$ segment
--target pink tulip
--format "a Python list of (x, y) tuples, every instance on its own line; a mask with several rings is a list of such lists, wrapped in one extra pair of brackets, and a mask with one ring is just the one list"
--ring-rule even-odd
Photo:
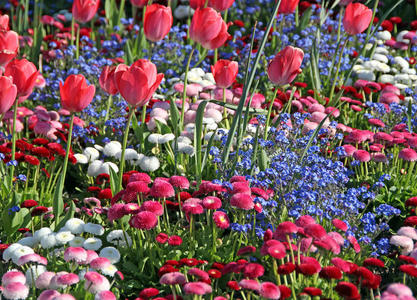
[(169, 32), (173, 23), (173, 18), (171, 10), (172, 8), (157, 4), (153, 4), (148, 6), (146, 10), (144, 21), (144, 32), (147, 39), (154, 42), (162, 40)]
[(162, 73), (157, 74), (156, 66), (151, 62), (145, 59), (139, 59), (129, 67), (121, 63), (116, 69), (115, 74), (115, 79), (116, 85), (121, 95), (128, 103), (134, 107), (142, 106), (146, 105), (160, 84), (164, 76)]
[(118, 91), (115, 82), (114, 78), (114, 74), (116, 69), (116, 67), (105, 66), (103, 69), (99, 78), (99, 83), (102, 89), (108, 93), (112, 95), (116, 95)]
[(147, 5), (148, 1), (149, 0), (130, 0), (131, 4), (134, 6), (142, 8), (143, 7)]
[(67, 77), (63, 85), (60, 81), (60, 87), (61, 103), (63, 108), (71, 112), (80, 112), (90, 104), (94, 96), (95, 92), (95, 85), (88, 85), (84, 76), (82, 75), (71, 75)]
[[(213, 8), (220, 12), (220, 11), (224, 11), (231, 7), (233, 5), (234, 1), (235, 0), (209, 0), (208, 5), (208, 6)], [(298, 3), (298, 0), (297, 1)]]
[(0, 31), (8, 31), (9, 29), (9, 16), (7, 15), (1, 15), (0, 18)]
[(270, 80), (275, 84), (280, 86), (291, 83), (294, 79), (301, 71), (300, 67), (304, 56), (304, 52), (301, 49), (290, 46), (287, 46), (275, 56), (273, 60), (269, 63), (267, 72)]
[(279, 7), (279, 11), (277, 12), (284, 14), (289, 14), (293, 13), (298, 5), (299, 1), (300, 0), (282, 0)]
[(345, 14), (343, 20), (343, 25), (346, 32), (351, 35), (355, 35), (361, 33), (367, 29), (370, 24), (372, 17), (372, 10), (360, 3), (350, 3), (346, 8)]
[(189, 3), (190, 7), (194, 9), (200, 8), (204, 8), (204, 7), (206, 0), (190, 0)]
[(90, 21), (95, 15), (97, 12), (100, 2), (99, 0), (74, 0), (72, 8), (72, 13), (75, 20), (81, 23), (85, 23)]
[(213, 50), (222, 46), (230, 36), (227, 31), (227, 26), (220, 14), (212, 8), (207, 7), (202, 9), (198, 8), (195, 12), (190, 26), (190, 35), (191, 39), (198, 43), (200, 43), (204, 48)]
[(20, 102), (26, 99), (32, 92), (39, 74), (34, 64), (25, 59), (20, 59), (22, 60), (15, 59), (8, 64), (5, 69), (5, 76), (9, 76), (13, 78), (13, 82), (17, 88), (17, 95), (20, 99), (19, 100)]
[(19, 47), (19, 37), (17, 33), (13, 31), (0, 31), (0, 66), (4, 66), (5, 65), (10, 61), (17, 55)]
[(231, 86), (235, 80), (238, 72), (238, 63), (234, 61), (226, 60), (218, 60), (215, 65), (211, 67), (211, 70), (213, 74), (217, 86), (221, 88), (227, 88)]
[(17, 91), (16, 85), (14, 85), (11, 78), (9, 77), (4, 76), (0, 76), (0, 115), (4, 114), (5, 113), (11, 108), (13, 104), (16, 99)]

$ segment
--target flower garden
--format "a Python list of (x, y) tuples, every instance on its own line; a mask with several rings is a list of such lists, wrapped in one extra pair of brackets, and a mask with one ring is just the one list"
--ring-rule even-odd
[(215, 299), (354, 299), (409, 300), (417, 298), (417, 54), (417, 1), (287, 0), (55, 0), (13, 0), (0, 3), (0, 298), (52, 300), (80, 299), (99, 300), (126, 299), (148, 300)]

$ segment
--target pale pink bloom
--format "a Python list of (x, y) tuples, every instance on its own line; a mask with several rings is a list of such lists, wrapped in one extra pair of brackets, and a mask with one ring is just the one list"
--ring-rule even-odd
[(74, 261), (78, 263), (81, 263), (87, 259), (87, 253), (85, 249), (81, 247), (69, 247), (65, 250), (64, 255), (64, 257), (65, 261), (69, 262), (70, 261)]
[(402, 249), (401, 254), (406, 255), (407, 255), (412, 251), (414, 246), (413, 241), (413, 240), (405, 236), (395, 235), (390, 238), (390, 244), (394, 245)]
[(52, 278), (56, 275), (55, 272), (51, 272), (45, 271), (47, 272), (44, 272), (37, 277), (35, 283), (36, 288), (41, 289), (45, 289), (49, 288), (51, 281)]
[(116, 300), (116, 296), (110, 291), (103, 291), (101, 292), (96, 294), (94, 300)]
[(21, 283), (22, 282), (13, 282), (3, 287), (2, 294), (6, 299), (25, 299), (28, 297), (29, 293), (29, 289), (26, 285)]
[(54, 290), (44, 290), (39, 296), (37, 300), (52, 300), (56, 297), (60, 295), (61, 295), (58, 291)]
[(402, 227), (398, 230), (397, 235), (404, 236), (408, 237), (414, 240), (417, 240), (417, 230), (415, 228), (407, 226), (403, 226), (405, 227)]
[(86, 290), (94, 294), (96, 294), (100, 292), (109, 290), (110, 288), (110, 284), (106, 277), (103, 276), (96, 272), (91, 271), (86, 273), (84, 277), (85, 281), (85, 286), (84, 286)]
[(11, 283), (18, 282), (25, 284), (26, 282), (26, 278), (24, 274), (18, 271), (9, 271), (2, 276), (2, 285), (5, 286)]

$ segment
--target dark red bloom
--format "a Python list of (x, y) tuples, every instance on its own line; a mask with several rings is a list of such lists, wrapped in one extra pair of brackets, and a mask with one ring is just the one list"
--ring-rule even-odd
[(409, 264), (415, 265), (417, 264), (417, 260), (415, 258), (408, 256), (405, 255), (401, 255), (397, 258), (400, 260), (405, 262)]
[(295, 264), (289, 262), (279, 266), (277, 272), (278, 270), (278, 274), (285, 275), (292, 273), (295, 269), (296, 268)]
[(401, 265), (399, 268), (400, 271), (409, 275), (413, 277), (417, 277), (417, 268), (413, 265)]
[(36, 166), (40, 164), (40, 163), (39, 159), (31, 155), (25, 155), (24, 157), (24, 161), (32, 165)]
[(385, 267), (385, 265), (383, 261), (379, 259), (375, 258), (368, 258), (364, 260), (363, 265), (364, 266), (372, 266), (381, 267), (381, 268)]
[(209, 271), (207, 272), (211, 278), (216, 279), (220, 278), (222, 275), (220, 271), (215, 269), (209, 269), (211, 270), (207, 270)]
[(348, 298), (355, 298), (359, 297), (359, 293), (357, 287), (353, 284), (349, 282), (338, 282), (337, 287), (336, 285), (335, 290), (340, 296)]
[(407, 218), (406, 218), (404, 222), (404, 225), (407, 226), (417, 226), (417, 216), (411, 216)]
[(285, 299), (290, 298), (292, 293), (290, 288), (284, 285), (282, 285), (278, 286), (278, 287), (281, 293), (280, 299)]
[(231, 289), (234, 290), (238, 291), (236, 290), (240, 290), (240, 288), (237, 281), (231, 281), (227, 282), (227, 286)]
[(259, 264), (255, 263), (250, 263), (244, 266), (243, 273), (244, 277), (249, 277), (247, 278), (253, 279), (257, 278), (263, 275), (265, 270), (263, 266)]
[(153, 297), (159, 294), (159, 290), (155, 288), (146, 288), (142, 290), (139, 295), (140, 297), (147, 298)]
[(34, 216), (38, 216), (43, 214), (47, 212), (48, 210), (48, 208), (44, 206), (39, 206), (37, 207), (36, 207), (32, 210), (31, 215)]
[(26, 199), (28, 200), (24, 200), (21, 204), (20, 207), (23, 208), (30, 208), (34, 207), (38, 205), (38, 202), (34, 200), (30, 199)]
[(32, 154), (36, 155), (40, 157), (49, 158), (50, 156), (50, 152), (47, 148), (43, 147), (33, 147), (31, 150)]
[(343, 275), (340, 269), (334, 266), (325, 266), (327, 267), (323, 267), (319, 274), (320, 277), (328, 279), (335, 279), (339, 280), (341, 279)]
[(303, 292), (313, 297), (316, 296), (321, 296), (322, 294), (322, 290), (320, 288), (312, 287), (308, 287), (304, 288)]
[(182, 244), (182, 238), (176, 235), (174, 235), (170, 237), (169, 236), (168, 243), (171, 246), (178, 246)]
[(105, 188), (107, 189), (103, 189), (99, 192), (97, 197), (100, 199), (111, 199), (112, 197), (112, 192), (110, 188)]
[(407, 199), (405, 203), (405, 206), (408, 206), (417, 207), (417, 197), (412, 197), (408, 199)]

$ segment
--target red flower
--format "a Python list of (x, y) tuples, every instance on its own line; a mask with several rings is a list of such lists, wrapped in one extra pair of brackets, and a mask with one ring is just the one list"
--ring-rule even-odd
[(39, 216), (47, 212), (48, 212), (48, 208), (43, 206), (40, 206), (36, 207), (32, 210), (31, 215), (34, 216)]
[(237, 193), (232, 196), (230, 200), (230, 205), (233, 207), (240, 208), (238, 209), (248, 210), (253, 209), (254, 205), (254, 202), (252, 196), (245, 193)]
[(292, 273), (296, 268), (295, 264), (291, 263), (292, 262), (288, 262), (284, 264), (279, 266), (277, 272), (279, 273), (277, 274), (286, 275)]
[(355, 35), (363, 32), (369, 25), (371, 21), (372, 15), (372, 10), (360, 3), (350, 3), (346, 8), (344, 17), (343, 22), (344, 28), (347, 33), (351, 35)]
[(146, 211), (142, 211), (132, 217), (132, 223), (134, 228), (136, 228), (144, 230), (149, 230), (157, 226), (158, 220), (157, 216), (154, 213)]
[(291, 83), (295, 78), (301, 71), (300, 67), (303, 61), (304, 53), (301, 49), (290, 46), (287, 46), (277, 54), (269, 63), (267, 71), (269, 79), (276, 85), (280, 86)]
[(197, 277), (200, 280), (208, 280), (209, 278), (209, 274), (206, 272), (200, 269), (196, 268), (192, 268), (188, 270), (187, 274), (193, 276)]
[(80, 112), (88, 106), (92, 100), (94, 96), (95, 92), (95, 85), (88, 85), (86, 80), (83, 75), (72, 75), (74, 74), (68, 76), (63, 85), (60, 81), (60, 86), (61, 104), (63, 108), (71, 112)]
[(155, 288), (144, 288), (139, 294), (140, 297), (147, 298), (154, 297), (158, 295), (159, 294), (159, 290)]
[(99, 192), (97, 197), (100, 199), (111, 199), (112, 197), (112, 192), (110, 188), (106, 188), (106, 189), (99, 190), (101, 191)]
[(285, 299), (290, 298), (292, 293), (290, 288), (284, 285), (281, 285), (277, 287), (280, 289), (281, 295), (280, 299)]
[(34, 207), (38, 205), (38, 202), (34, 200), (30, 199), (26, 200), (25, 200), (20, 204), (21, 208), (30, 208)]
[(220, 271), (215, 269), (211, 269), (207, 271), (209, 272), (208, 273), (211, 278), (217, 279), (221, 277), (222, 275)]
[(363, 265), (366, 266), (374, 266), (384, 268), (385, 266), (384, 262), (382, 260), (375, 258), (368, 258), (364, 260)]
[(307, 287), (305, 288), (304, 288), (303, 292), (311, 296), (312, 297), (317, 296), (321, 296), (322, 294), (322, 290), (320, 288), (312, 287)]
[(46, 158), (49, 158), (50, 156), (50, 152), (47, 148), (43, 147), (34, 147), (31, 149), (31, 153), (38, 156)]
[(11, 78), (9, 77), (4, 76), (0, 76), (0, 115), (2, 115), (6, 113), (13, 105), (15, 101), (17, 93), (17, 90), (16, 85), (14, 85)]
[(409, 207), (407, 206), (417, 207), (417, 197), (412, 197), (408, 199), (407, 199), (405, 203), (405, 207), (406, 206)]
[(323, 267), (319, 274), (320, 277), (328, 279), (335, 279), (339, 280), (341, 279), (343, 275), (340, 269), (334, 266), (325, 266), (327, 267)]
[(74, 0), (72, 8), (72, 13), (75, 20), (81, 23), (86, 23), (90, 21), (95, 15), (96, 14), (99, 7), (100, 1), (98, 0)]
[(18, 52), (19, 48), (19, 36), (16, 32), (12, 31), (0, 31), (0, 42), (1, 46), (0, 57), (0, 66), (4, 66), (16, 56)]
[(299, 0), (282, 0), (279, 7), (278, 13), (286, 14), (290, 14), (294, 12), (297, 6), (298, 6)]
[(399, 268), (400, 271), (409, 275), (413, 277), (417, 277), (417, 268), (413, 265), (401, 265)]
[(155, 238), (156, 242), (157, 242), (161, 244), (165, 244), (168, 240), (168, 238), (169, 238), (167, 234), (163, 233), (159, 233)]
[(301, 257), (300, 264), (297, 265), (297, 272), (304, 274), (302, 275), (310, 276), (320, 272), (321, 268), (321, 266), (319, 262), (314, 258), (310, 257)]
[(307, 236), (311, 236), (312, 237), (315, 239), (320, 239), (327, 235), (326, 231), (321, 225), (317, 224), (310, 224), (306, 226), (305, 225), (304, 231)]
[(213, 215), (213, 220), (217, 227), (221, 229), (226, 229), (229, 227), (230, 223), (229, 219), (226, 213), (225, 213), (221, 211), (215, 211)]
[(40, 164), (39, 158), (38, 160), (36, 157), (29, 155), (25, 155), (24, 157), (24, 161), (30, 164), (31, 165), (32, 165), (36, 166)]
[(221, 88), (227, 88), (231, 86), (235, 80), (238, 72), (238, 63), (234, 61), (226, 60), (218, 60), (215, 65), (211, 67), (211, 70), (215, 80), (217, 86)]
[(240, 289), (239, 285), (237, 281), (228, 281), (227, 284), (228, 287), (233, 290), (240, 290)]
[(173, 18), (171, 8), (158, 4), (151, 4), (153, 5), (147, 6), (145, 14), (143, 27), (144, 29), (144, 33), (147, 39), (154, 42), (162, 40), (169, 32), (173, 23)]
[(335, 288), (336, 291), (340, 296), (348, 298), (355, 298), (359, 297), (359, 293), (357, 287), (353, 284), (349, 282), (339, 282)]
[(174, 235), (170, 237), (169, 236), (168, 243), (171, 246), (178, 246), (182, 244), (182, 238), (180, 236)]
[(409, 256), (401, 255), (397, 258), (400, 260), (405, 262), (409, 264), (415, 265), (417, 264), (417, 260), (414, 258)]
[(404, 222), (404, 225), (407, 226), (417, 226), (417, 216), (412, 216), (407, 218), (406, 218)]
[(102, 89), (108, 93), (112, 95), (116, 95), (118, 91), (114, 80), (114, 75), (116, 67), (115, 66), (109, 67), (111, 66), (105, 66), (102, 71), (99, 78), (99, 83)]
[(242, 256), (248, 254), (255, 253), (256, 251), (256, 247), (250, 246), (247, 246), (240, 248), (237, 253), (238, 256)]
[(250, 263), (246, 265), (245, 266), (243, 269), (243, 275), (251, 279), (257, 278), (263, 275), (265, 270), (263, 266), (259, 264), (255, 263)]
[(34, 64), (25, 59), (20, 60), (16, 59), (9, 63), (6, 67), (4, 72), (4, 76), (9, 76), (13, 78), (13, 84), (15, 84), (17, 88), (17, 97), (20, 97), (19, 101), (25, 100), (32, 92), (36, 82), (36, 80), (39, 74)]
[(346, 232), (348, 228), (347, 224), (341, 220), (336, 218), (332, 220), (332, 224), (338, 229), (342, 231)]

